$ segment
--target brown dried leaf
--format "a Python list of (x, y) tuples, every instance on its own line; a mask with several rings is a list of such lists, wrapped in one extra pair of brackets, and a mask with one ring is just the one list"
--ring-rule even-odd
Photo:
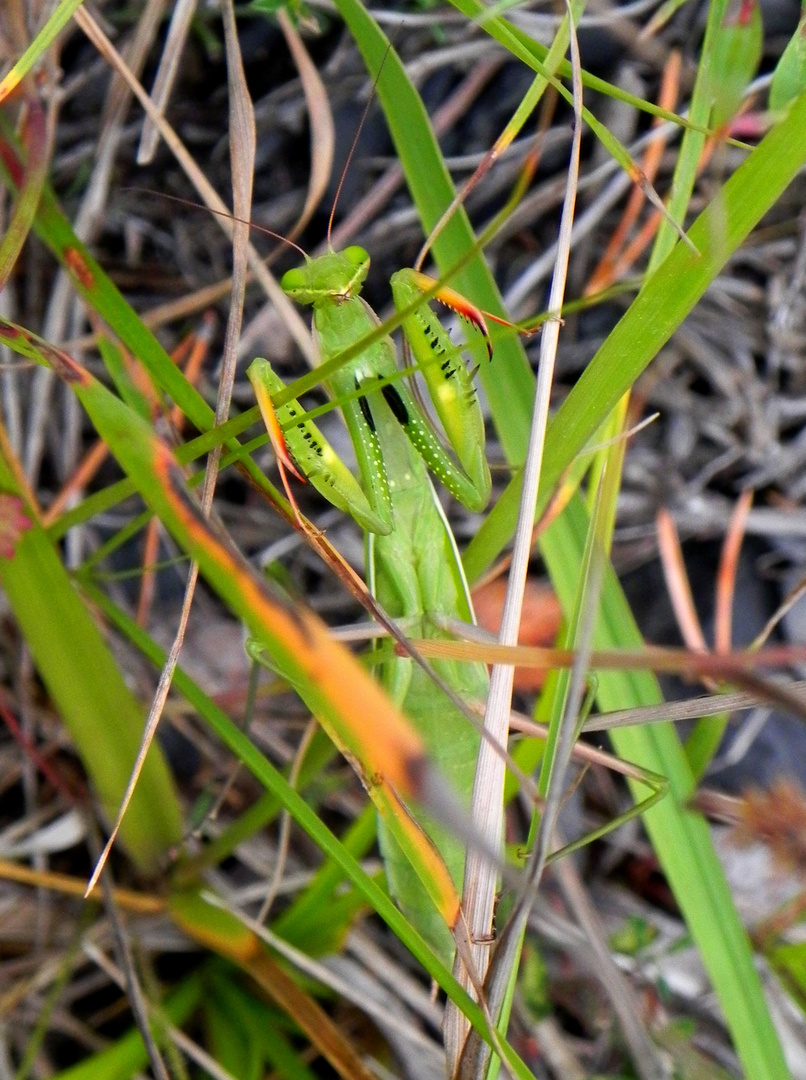
[(759, 842), (768, 846), (775, 860), (781, 867), (806, 874), (806, 794), (797, 782), (788, 778), (780, 778), (774, 782), (768, 791), (757, 788), (748, 789), (738, 808), (738, 821), (731, 834), (732, 841), (740, 847)]

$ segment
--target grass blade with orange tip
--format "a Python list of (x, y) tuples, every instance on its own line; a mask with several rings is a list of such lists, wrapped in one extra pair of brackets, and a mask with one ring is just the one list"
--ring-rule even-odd
[(33, 68), (37, 61), (53, 42), (84, 0), (61, 0), (36, 37), (0, 83), (0, 104), (9, 97), (25, 77)]
[(414, 826), (400, 799), (428, 802), (429, 785), (439, 784), (440, 797), (451, 797), (426, 756), (422, 742), (382, 690), (345, 647), (332, 639), (323, 623), (304, 607), (293, 605), (283, 593), (257, 575), (217, 525), (206, 520), (187, 489), (182, 471), (168, 448), (153, 435), (148, 425), (66, 354), (28, 336), (24, 345), (30, 356), (49, 365), (73, 390), (86, 408), (99, 434), (180, 546), (199, 562), (203, 575), (255, 637), (271, 652), (274, 662), (286, 673), (342, 752), (350, 759), (383, 817), (413, 864), (446, 922), (452, 926), (458, 914), (458, 898), (450, 878), (430, 844)]

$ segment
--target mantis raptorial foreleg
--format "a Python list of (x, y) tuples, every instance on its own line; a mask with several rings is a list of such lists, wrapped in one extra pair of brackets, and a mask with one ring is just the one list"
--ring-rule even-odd
[[(283, 463), (312, 484), (332, 505), (345, 512), (350, 513), (365, 530), (371, 532), (388, 532), (390, 528), (388, 515), (384, 518), (374, 511), (361, 486), (313, 422), (304, 419), (302, 407), (294, 400), (276, 409), (272, 405), (271, 396), (284, 389), (285, 385), (266, 359), (256, 358), (250, 366), (249, 377), (276, 453)], [(287, 457), (287, 446), (290, 450), (297, 467)]]

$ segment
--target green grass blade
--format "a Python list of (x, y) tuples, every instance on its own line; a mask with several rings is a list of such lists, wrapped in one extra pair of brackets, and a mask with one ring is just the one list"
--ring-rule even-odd
[[(727, 261), (772, 206), (806, 162), (806, 141), (801, 137), (806, 121), (806, 93), (797, 99), (787, 116), (767, 135), (693, 224), (688, 234), (700, 254), (696, 255), (679, 241), (599, 349), (550, 424), (547, 435), (538, 512), (542, 512), (562, 474), (618, 402), (682, 322)], [(510, 540), (514, 531), (520, 492), (520, 478), (515, 478), (495, 507), (465, 553), (465, 568), (471, 582), (477, 579)]]
[[(682, 223), (686, 217), (705, 141), (704, 132), (690, 128), (684, 134), (679, 154), (675, 163), (674, 177), (669, 200), (669, 212), (675, 221)], [(695, 125), (707, 125), (711, 110), (710, 85), (712, 81), (711, 69), (713, 54), (713, 43), (728, 5), (728, 0), (716, 0), (708, 6), (708, 17), (698, 69), (689, 109), (689, 117)], [(671, 252), (677, 236), (665, 220), (659, 228), (650, 260), (649, 269), (653, 272)]]
[[(70, 579), (51, 540), (37, 522), (33, 508), (25, 506), (33, 527), (24, 532), (11, 558), (0, 558), (0, 582), (48, 691), (77, 748), (108, 820), (114, 822), (137, 754), (145, 719), (144, 711), (129, 690), (105, 641)], [(183, 834), (182, 816), (171, 778), (159, 748), (155, 744), (148, 755), (135, 795), (121, 826), (120, 839), (141, 871), (155, 873), (169, 848), (180, 841)], [(26, 500), (16, 479), (14, 466), (0, 453), (0, 490)]]
[[(618, 755), (669, 779), (669, 794), (644, 815), (644, 823), (720, 1000), (737, 1050), (748, 1077), (783, 1080), (789, 1076), (754, 965), (750, 944), (735, 907), (705, 819), (685, 806), (696, 785), (673, 725), (648, 725), (609, 733)], [(578, 562), (582, 555), (588, 526), (587, 515), (579, 499), (574, 499), (563, 516), (550, 527), (540, 546), (564, 608), (573, 602)], [(593, 643), (595, 648), (642, 648), (643, 642), (614, 572), (608, 567), (603, 591), (601, 615)], [(598, 672), (597, 700), (601, 711), (661, 703), (663, 699), (656, 678), (650, 672)], [(643, 798), (640, 786), (630, 782), (634, 798)]]
[(0, 103), (4, 100), (31, 70), (39, 58), (50, 46), (84, 0), (62, 0), (32, 42), (0, 83)]
[(19, 192), (19, 197), (0, 245), (0, 289), (6, 285), (33, 222), (47, 172), (48, 162), (47, 152), (48, 146), (45, 115), (37, 98), (28, 98), (25, 130), (26, 168)]
[(769, 108), (773, 113), (785, 109), (806, 87), (806, 14), (803, 10), (795, 32), (786, 47), (775, 68), (769, 93)]

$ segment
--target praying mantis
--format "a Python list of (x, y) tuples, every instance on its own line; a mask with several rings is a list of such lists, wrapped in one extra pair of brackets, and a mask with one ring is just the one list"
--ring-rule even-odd
[[(368, 584), (380, 605), (408, 635), (426, 637), (436, 634), (434, 617), (472, 620), (472, 607), (456, 544), (428, 474), (429, 468), (454, 496), (474, 511), (485, 508), (492, 484), (484, 450), (484, 424), (471, 376), (448, 335), (430, 309), (415, 303), (434, 283), (416, 270), (401, 270), (392, 279), (393, 295), (412, 354), (422, 371), (436, 410), (456, 457), (445, 448), (408, 388), (399, 381), (394, 344), (387, 335), (346, 363), (328, 381), (328, 392), (340, 403), (359, 465), (360, 485), (294, 399), (275, 411), (270, 398), (285, 386), (265, 359), (254, 360), (248, 371), (263, 417), (281, 457), (294, 472), (303, 474), (331, 503), (351, 514), (366, 532)], [(359, 292), (369, 268), (369, 255), (359, 246), (330, 252), (285, 273), (280, 285), (292, 298), (313, 307), (314, 329), (323, 363), (377, 328), (379, 320)], [(396, 658), (385, 661), (380, 678), (392, 697), (413, 720), (434, 759), (456, 791), (467, 796), (471, 788), (479, 741), (478, 733), (417, 665), (408, 659)], [(381, 824), (380, 835), (391, 889), (402, 908), (428, 940), (447, 958), (454, 952), (451, 934), (390, 832)], [(483, 701), (488, 688), (485, 666), (442, 660), (433, 666), (449, 687), (466, 701)], [(465, 856), (462, 843), (432, 820), (425, 826), (458, 888)], [(452, 290), (442, 289), (436, 296), (470, 320), (489, 341), (484, 315)]]
[[(439, 620), (473, 621), (472, 605), (457, 546), (429, 475), (429, 468), (461, 502), (480, 510), (489, 497), (490, 476), (483, 450), (483, 421), (470, 375), (447, 334), (429, 308), (414, 306), (415, 317), (402, 316), (409, 346), (422, 370), (446, 433), (459, 431), (462, 440), (451, 439), (456, 459), (445, 449), (399, 376), (394, 344), (386, 335), (348, 361), (327, 382), (328, 391), (341, 406), (354, 445), (362, 483), (357, 481), (295, 399), (275, 409), (271, 401), (285, 386), (266, 359), (255, 359), (247, 371), (263, 416), (281, 460), (295, 472), (304, 474), (326, 499), (355, 518), (365, 531), (368, 584), (377, 602), (407, 636), (423, 639), (440, 637)], [(465, 715), (423, 669), (410, 659), (386, 654), (381, 670), (382, 685), (415, 725), (432, 760), (465, 805), (469, 804), (481, 736)], [(280, 285), (290, 296), (311, 307), (321, 363), (326, 363), (379, 327), (379, 319), (359, 295), (370, 264), (365, 250), (356, 246), (341, 253), (331, 251), (285, 274)], [(379, 837), (391, 893), (406, 916), (447, 963), (453, 958), (455, 924), (450, 925), (427, 885), (415, 871), (397, 835), (381, 815)], [(484, 664), (443, 659), (433, 661), (433, 670), (454, 694), (470, 705), (484, 701), (489, 687)], [(465, 859), (464, 841), (442, 823), (408, 807), (441, 857), (459, 894)], [(409, 311), (420, 289), (431, 291), (433, 283), (418, 271), (404, 270), (393, 276), (392, 289), (398, 311)], [(448, 306), (461, 308), (486, 337), (485, 315), (448, 291)], [(663, 777), (646, 778), (655, 793), (647, 804), (665, 793)]]
[[(311, 259), (283, 276), (280, 287), (299, 303), (311, 306), (320, 362), (329, 368), (325, 384), (333, 400), (342, 408), (355, 451), (361, 483), (347, 469), (295, 399), (275, 408), (272, 400), (286, 388), (266, 360), (255, 359), (248, 373), (277, 455), (286, 468), (310, 481), (333, 505), (353, 516), (366, 532), (367, 581), (379, 604), (405, 634), (420, 638), (437, 637), (439, 620), (472, 621), (472, 607), (458, 551), (429, 476), (429, 469), (459, 501), (475, 512), (486, 507), (492, 485), (484, 451), (484, 426), (471, 375), (445, 331), (425, 303), (423, 292), (437, 297), (475, 326), (489, 343), (485, 315), (461, 297), (413, 269), (395, 273), (390, 284), (403, 331), (452, 451), (447, 451), (401, 379), (392, 341), (377, 335), (379, 320), (359, 294), (370, 265), (365, 249), (352, 247)], [(378, 650), (384, 657), (380, 681), (417, 727), (433, 761), (467, 805), (473, 784), (480, 737), (465, 715), (417, 664)], [(413, 924), (448, 962), (455, 951), (451, 929), (424, 882), (414, 872), (398, 840), (381, 817), (379, 833), (391, 893)], [(485, 666), (445, 659), (433, 662), (434, 670), (453, 693), (471, 705), (485, 701), (489, 687)], [(463, 841), (441, 823), (417, 817), (429, 839), (437, 849), (458, 891), (461, 885), (465, 853)], [(334, 373), (334, 365), (347, 349), (351, 355)], [(378, 340), (361, 350), (361, 341), (372, 335)]]

